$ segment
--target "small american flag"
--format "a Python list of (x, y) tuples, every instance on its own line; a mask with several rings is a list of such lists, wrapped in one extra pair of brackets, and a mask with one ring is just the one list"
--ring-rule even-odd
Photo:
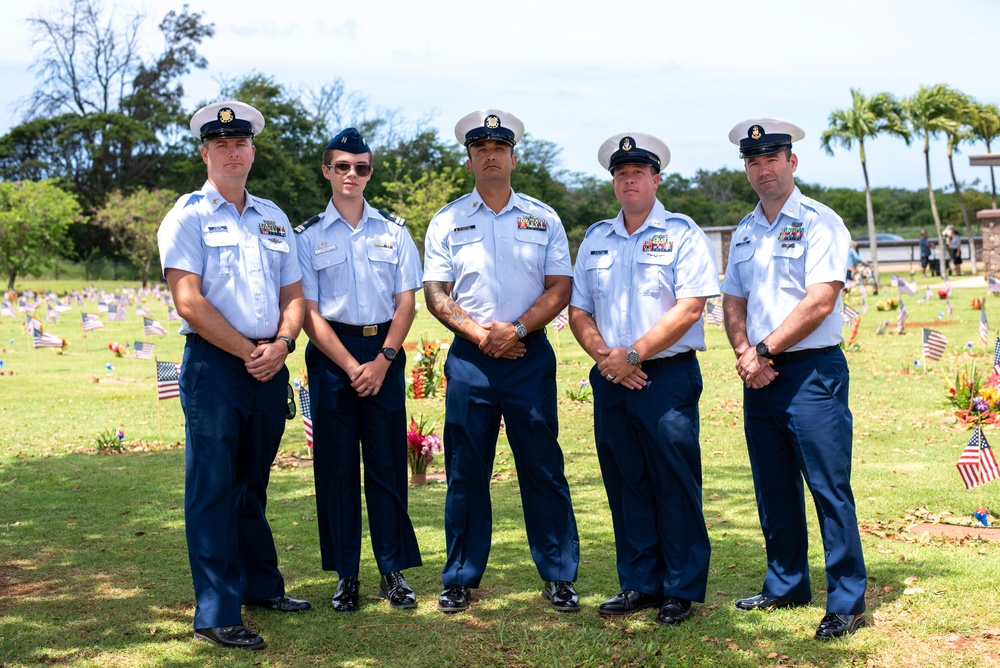
[(1000, 293), (1000, 280), (992, 276), (988, 276), (988, 291), (994, 293)]
[(897, 328), (901, 330), (903, 327), (908, 315), (908, 311), (902, 299), (899, 300), (898, 315), (897, 324)]
[(147, 316), (151, 315), (148, 309), (142, 306), (137, 305), (135, 310), (136, 310), (137, 315)]
[(134, 357), (138, 359), (152, 359), (153, 357), (155, 347), (154, 344), (137, 341), (133, 345)]
[(917, 286), (915, 282), (911, 283), (903, 279), (898, 279), (898, 286), (897, 286), (899, 294), (902, 295), (916, 296), (916, 292)]
[(723, 322), (723, 309), (711, 299), (706, 301), (706, 323), (722, 326)]
[(859, 284), (859, 294), (863, 302), (867, 295), (867, 289), (866, 284), (863, 279)]
[(99, 315), (95, 314), (82, 313), (82, 325), (83, 331), (89, 331), (105, 327), (105, 325), (100, 319)]
[(997, 479), (1000, 475), (997, 461), (993, 452), (980, 428), (976, 428), (966, 447), (963, 451), (956, 465), (967, 489), (973, 488), (981, 484)]
[(568, 312), (568, 307), (559, 312), (552, 322), (552, 326), (556, 332), (561, 331), (567, 327), (569, 323)]
[(126, 309), (114, 303), (108, 304), (108, 316), (109, 320), (124, 321), (126, 317)]
[(866, 300), (864, 296), (862, 296), (861, 299), (861, 314), (863, 315), (867, 314), (869, 307)]
[(158, 400), (162, 400), (177, 397), (179, 397), (179, 384), (180, 364), (178, 363), (156, 361), (157, 381), (157, 390)]
[(47, 347), (57, 347), (62, 348), (65, 344), (61, 338), (49, 333), (44, 332), (40, 327), (33, 328), (33, 342), (34, 348)]
[(10, 302), (6, 301), (3, 301), (2, 306), (2, 317), (16, 317), (16, 313), (13, 308)]
[(144, 325), (144, 334), (149, 335), (166, 335), (167, 333), (165, 329), (160, 323), (147, 317), (143, 317)]
[(307, 447), (313, 448), (313, 423), (311, 411), (311, 402), (308, 388), (304, 386), (299, 389), (299, 398), (300, 412), (302, 417)]
[(98, 311), (101, 312), (108, 312), (109, 308), (107, 303), (103, 299), (98, 301)]
[(946, 300), (946, 307), (949, 318), (953, 315), (953, 308), (951, 304), (950, 303), (950, 299)]
[(923, 350), (923, 356), (935, 360), (940, 360), (942, 356), (947, 343), (947, 337), (939, 332), (926, 328), (922, 328)]
[(29, 314), (26, 317), (25, 325), (28, 336), (34, 336), (34, 332), (41, 329), (42, 326), (40, 321), (39, 321)]
[(985, 305), (983, 305), (980, 310), (981, 314), (979, 326), (979, 334), (985, 345), (988, 345), (989, 327), (986, 314)]
[(46, 318), (54, 322), (57, 322), (61, 314), (59, 311), (55, 310), (52, 306), (48, 306), (47, 311)]
[(891, 275), (890, 286), (893, 287), (898, 287), (899, 281), (900, 280), (898, 276), (894, 274)]
[(173, 306), (167, 305), (167, 322), (175, 321), (180, 319), (180, 317), (176, 310)]
[(844, 302), (842, 311), (845, 322), (850, 326), (852, 325), (854, 320), (859, 316), (859, 313), (847, 304)]
[(950, 296), (952, 292), (952, 286), (950, 280), (947, 275), (944, 278), (944, 284), (947, 296), (951, 297)]
[(996, 340), (994, 348), (994, 356), (993, 358), (994, 366), (1000, 365), (1000, 336)]
[(932, 291), (930, 285), (926, 285), (925, 296), (926, 301), (930, 301), (932, 297)]

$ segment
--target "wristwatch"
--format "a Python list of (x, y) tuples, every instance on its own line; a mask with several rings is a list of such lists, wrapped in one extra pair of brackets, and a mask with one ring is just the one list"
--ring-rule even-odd
[(379, 350), (379, 354), (383, 355), (387, 360), (392, 361), (396, 358), (397, 354), (397, 350), (393, 348), (389, 347), (385, 347)]
[(522, 339), (527, 336), (528, 333), (526, 327), (518, 320), (514, 320), (511, 324), (514, 326), (515, 332), (518, 339)]
[(638, 352), (631, 346), (629, 346), (626, 351), (627, 360), (628, 364), (635, 366), (640, 366), (640, 357)]
[(757, 354), (762, 357), (766, 359), (773, 359), (773, 356), (770, 351), (769, 347), (766, 342), (762, 340), (756, 345), (755, 349)]
[(286, 336), (278, 336), (274, 341), (282, 341), (286, 343), (288, 355), (294, 352), (296, 348), (296, 344), (294, 339), (290, 337)]

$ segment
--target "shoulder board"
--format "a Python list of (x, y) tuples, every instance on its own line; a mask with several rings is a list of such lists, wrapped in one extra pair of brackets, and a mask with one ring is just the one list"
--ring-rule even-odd
[(312, 217), (294, 228), (294, 232), (297, 234), (300, 234), (310, 227), (316, 223), (321, 220), (321, 215), (317, 214)]
[(557, 215), (554, 209), (545, 203), (531, 196), (527, 195), (523, 193), (515, 193), (520, 197), (529, 202), (555, 215)]
[(271, 200), (258, 197), (252, 196), (255, 202), (265, 207), (267, 207), (283, 213), (281, 209)]
[(400, 217), (385, 210), (377, 209), (378, 213), (382, 215), (385, 219), (399, 226), (405, 226), (406, 222), (404, 218)]
[(204, 195), (200, 193), (192, 193), (185, 202), (183, 206), (185, 207), (193, 205), (197, 203), (203, 199)]
[(737, 226), (738, 227), (742, 225), (752, 219), (753, 215), (753, 211), (752, 211), (746, 215), (740, 222)]
[(613, 222), (610, 220), (603, 220), (595, 223), (590, 226), (586, 232), (584, 238), (588, 237), (589, 235), (599, 227), (606, 225), (609, 225)]

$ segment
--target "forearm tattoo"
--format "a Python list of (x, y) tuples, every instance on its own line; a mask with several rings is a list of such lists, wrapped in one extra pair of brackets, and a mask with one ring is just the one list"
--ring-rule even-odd
[(460, 334), (461, 327), (468, 317), (452, 298), (446, 288), (446, 284), (442, 282), (425, 282), (424, 287), (425, 299), (429, 310), (444, 326), (456, 334)]

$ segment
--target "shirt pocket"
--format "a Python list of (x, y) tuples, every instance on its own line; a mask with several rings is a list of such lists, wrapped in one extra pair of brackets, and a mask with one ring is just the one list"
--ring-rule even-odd
[(607, 298), (611, 295), (612, 274), (615, 256), (608, 254), (588, 256), (585, 260), (586, 280), (593, 298)]
[(453, 262), (453, 270), (456, 280), (462, 275), (470, 273), (481, 273), (485, 267), (485, 250), (483, 242), (484, 230), (477, 226), (471, 226), (467, 228), (452, 232), (449, 241), (451, 249)]
[(217, 277), (226, 277), (231, 276), (238, 261), (238, 241), (236, 235), (227, 230), (225, 231), (212, 231), (204, 233), (203, 240), (207, 249), (205, 270), (206, 276)]
[(264, 268), (265, 275), (270, 279), (280, 276), (282, 263), (290, 251), (290, 247), (287, 240), (279, 237), (271, 236), (260, 236), (262, 261)]
[(753, 265), (752, 261), (755, 251), (755, 246), (749, 242), (732, 250), (731, 266), (727, 271), (731, 270), (736, 271), (739, 278), (739, 282), (743, 289), (747, 291), (747, 286), (753, 285)]
[(516, 242), (514, 249), (518, 269), (531, 273), (541, 273), (544, 268), (545, 256), (548, 239), (547, 232), (539, 230), (515, 229), (514, 237)]
[(314, 254), (312, 260), (312, 267), (317, 273), (321, 287), (321, 292), (327, 292), (334, 296), (342, 296), (348, 292), (349, 282), (347, 256), (346, 251), (334, 248), (318, 254)]
[(395, 276), (399, 259), (397, 248), (392, 247), (372, 245), (367, 248), (367, 255), (373, 276), (379, 291), (394, 293), (395, 281)]
[(637, 269), (636, 283), (639, 294), (646, 296), (659, 297), (666, 290), (672, 293), (674, 253), (660, 253), (655, 255), (649, 254), (643, 254), (636, 259)]
[(773, 252), (773, 269), (776, 285), (780, 288), (805, 288), (804, 254), (805, 246), (800, 242), (777, 242)]

